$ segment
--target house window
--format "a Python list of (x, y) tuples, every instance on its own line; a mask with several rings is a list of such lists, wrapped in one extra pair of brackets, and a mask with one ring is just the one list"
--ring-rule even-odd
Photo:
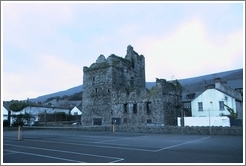
[(127, 123), (127, 118), (124, 118), (123, 121), (123, 123)]
[(203, 106), (202, 102), (198, 102), (198, 111), (203, 111)]
[(137, 104), (133, 104), (133, 113), (136, 114), (137, 114)]
[(224, 101), (219, 101), (219, 108), (220, 110), (224, 110)]
[(96, 88), (95, 87), (95, 92), (98, 93), (98, 89)]

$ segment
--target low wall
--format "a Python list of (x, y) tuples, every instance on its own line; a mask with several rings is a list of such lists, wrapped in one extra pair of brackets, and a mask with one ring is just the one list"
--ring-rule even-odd
[[(183, 127), (175, 126), (133, 126), (135, 127), (129, 126), (121, 126), (115, 125), (114, 128), (114, 132), (123, 132), (144, 133), (153, 133), (174, 134), (190, 134), (211, 135), (234, 135), (243, 136), (243, 128), (234, 126), (232, 127), (212, 126), (213, 127), (201, 126), (187, 126)], [(69, 130), (90, 131), (106, 131), (113, 132), (113, 128), (111, 124), (110, 126), (88, 126), (68, 127), (50, 127), (44, 126), (46, 127), (38, 126), (24, 126), (23, 129), (36, 129), (63, 130)], [(16, 130), (17, 132), (17, 127), (13, 128), (5, 127), (2, 129), (7, 130)]]
[[(184, 126), (219, 126), (228, 127), (232, 126), (230, 124), (230, 120), (229, 118), (224, 116), (225, 117), (184, 117)], [(178, 126), (181, 126), (181, 119), (179, 116), (177, 119)]]
[(117, 131), (124, 132), (129, 132), (148, 133), (155, 133), (174, 134), (192, 134), (211, 135), (239, 135), (243, 136), (243, 128), (241, 127), (231, 127), (213, 126), (209, 127), (205, 126), (187, 126), (183, 127), (175, 126), (152, 126), (134, 127), (130, 127), (116, 126), (115, 129), (116, 133)]

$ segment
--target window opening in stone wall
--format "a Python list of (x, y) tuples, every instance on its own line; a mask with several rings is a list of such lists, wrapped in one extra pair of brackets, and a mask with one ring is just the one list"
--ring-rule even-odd
[(152, 102), (147, 102), (146, 104), (147, 114), (150, 114), (151, 112), (150, 107), (150, 103)]
[(134, 70), (135, 67), (133, 59), (132, 62), (132, 67)]
[(198, 111), (203, 111), (203, 106), (202, 102), (198, 102)]
[(110, 93), (110, 89), (106, 90), (109, 92), (107, 93)]
[(124, 118), (123, 121), (123, 123), (127, 123), (127, 118)]
[(127, 103), (124, 103), (123, 108), (124, 109), (124, 113), (127, 113)]
[(147, 119), (147, 124), (148, 124), (152, 123), (152, 119)]
[(133, 113), (136, 114), (137, 114), (137, 104), (133, 104)]
[(224, 110), (224, 101), (219, 101), (219, 108), (220, 110)]
[(93, 118), (93, 125), (102, 125), (102, 118)]
[(98, 93), (98, 89), (96, 88), (95, 87), (95, 92)]

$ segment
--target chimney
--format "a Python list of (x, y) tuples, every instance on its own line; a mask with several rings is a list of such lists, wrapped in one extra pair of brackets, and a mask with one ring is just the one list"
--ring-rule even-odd
[(218, 77), (214, 79), (214, 82), (217, 83), (221, 83), (221, 79), (222, 78)]
[(213, 84), (207, 84), (206, 86), (205, 84), (205, 89), (214, 89), (215, 87), (215, 85)]
[(222, 81), (222, 84), (227, 85), (227, 81)]

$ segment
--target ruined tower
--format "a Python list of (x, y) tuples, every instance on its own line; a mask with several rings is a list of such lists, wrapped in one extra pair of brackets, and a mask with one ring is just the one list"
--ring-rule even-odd
[(133, 89), (142, 90), (146, 88), (145, 81), (146, 83), (145, 76), (145, 59), (143, 55), (140, 55), (140, 56), (134, 51), (132, 46), (130, 44), (127, 48), (127, 53), (125, 57), (125, 59), (130, 61), (131, 65), (129, 69), (128, 70), (129, 73), (126, 74), (128, 74), (127, 76), (130, 82), (128, 82), (129, 86), (135, 88)]
[(106, 59), (104, 55), (100, 55), (96, 61), (96, 63), (94, 63), (89, 67), (84, 67), (83, 70), (84, 73), (83, 78), (83, 111), (82, 124), (87, 125), (98, 125), (111, 124), (112, 120), (112, 101), (116, 96), (116, 91), (118, 95), (122, 93), (129, 93), (133, 90), (141, 91), (141, 90), (145, 89), (145, 59), (143, 55), (139, 55), (134, 51), (132, 46), (129, 45), (127, 48), (127, 52), (125, 58), (122, 58), (112, 54)]
[(179, 81), (169, 82), (163, 79), (156, 79), (156, 86), (149, 90), (146, 89), (145, 72), (145, 59), (143, 55), (139, 55), (134, 51), (132, 46), (128, 45), (125, 58), (119, 57), (113, 54), (112, 54), (106, 59), (103, 54), (99, 56), (95, 63), (94, 63), (89, 67), (83, 67), (84, 76), (83, 74), (83, 99), (82, 103), (83, 113), (81, 119), (82, 125), (86, 126), (95, 125), (109, 125), (113, 123), (117, 125), (128, 126), (153, 124), (176, 125), (177, 116), (179, 116), (180, 112), (181, 98), (182, 88), (178, 82)]

